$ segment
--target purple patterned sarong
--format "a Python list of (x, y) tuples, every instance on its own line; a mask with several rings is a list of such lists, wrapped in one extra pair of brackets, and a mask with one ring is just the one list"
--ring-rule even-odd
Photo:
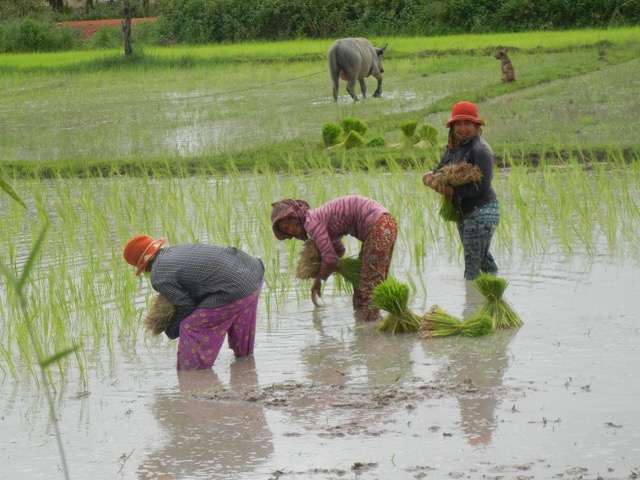
[(179, 332), (180, 332), (177, 356), (177, 370), (192, 370), (207, 369), (212, 367), (222, 347), (225, 338), (228, 334), (228, 344), (237, 358), (252, 354), (254, 349), (257, 307), (261, 286), (256, 292), (231, 304), (215, 308), (205, 308), (197, 309), (180, 323)]

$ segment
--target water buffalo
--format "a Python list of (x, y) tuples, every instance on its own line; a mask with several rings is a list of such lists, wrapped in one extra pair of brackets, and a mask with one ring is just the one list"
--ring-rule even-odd
[(373, 96), (378, 98), (382, 92), (382, 76), (383, 70), (381, 62), (382, 57), (386, 50), (387, 44), (382, 48), (374, 48), (369, 41), (363, 38), (346, 38), (335, 41), (327, 53), (330, 73), (333, 84), (333, 91), (334, 101), (338, 100), (338, 89), (339, 77), (347, 81), (347, 91), (355, 101), (359, 101), (355, 91), (355, 83), (357, 79), (360, 84), (362, 95), (366, 98), (366, 85), (364, 79), (372, 74), (377, 80), (377, 88)]

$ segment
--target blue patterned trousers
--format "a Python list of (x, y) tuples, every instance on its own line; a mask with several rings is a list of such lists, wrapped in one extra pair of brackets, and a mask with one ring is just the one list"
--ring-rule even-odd
[(498, 270), (497, 264), (489, 250), (492, 238), (500, 219), (499, 201), (495, 200), (476, 209), (461, 221), (457, 225), (464, 252), (465, 270), (464, 275), (466, 280), (474, 280), (481, 272), (496, 274)]

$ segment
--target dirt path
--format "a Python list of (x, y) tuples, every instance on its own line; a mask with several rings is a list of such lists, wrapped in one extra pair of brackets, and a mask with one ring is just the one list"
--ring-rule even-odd
[[(55, 25), (59, 27), (65, 25), (69, 26), (77, 30), (80, 34), (80, 38), (88, 38), (97, 33), (100, 28), (104, 27), (121, 28), (122, 26), (123, 19), (111, 19), (109, 20), (97, 20), (83, 21), (63, 22), (59, 22)], [(155, 18), (131, 18), (132, 26), (134, 26), (138, 23), (145, 22), (154, 22), (158, 19), (154, 17)]]

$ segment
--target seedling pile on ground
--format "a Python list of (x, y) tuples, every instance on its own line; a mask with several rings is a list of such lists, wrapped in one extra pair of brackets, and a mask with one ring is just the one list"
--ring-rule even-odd
[(508, 285), (507, 280), (482, 272), (473, 282), (475, 287), (485, 298), (485, 302), (481, 308), (480, 313), (488, 315), (492, 318), (494, 330), (522, 326), (522, 320), (507, 301), (503, 299), (503, 295)]
[(408, 308), (409, 292), (409, 287), (405, 284), (399, 282), (391, 278), (388, 278), (375, 288), (372, 295), (372, 304), (376, 307), (388, 312), (382, 320), (376, 327), (378, 331), (397, 333), (418, 332), (423, 319)]

